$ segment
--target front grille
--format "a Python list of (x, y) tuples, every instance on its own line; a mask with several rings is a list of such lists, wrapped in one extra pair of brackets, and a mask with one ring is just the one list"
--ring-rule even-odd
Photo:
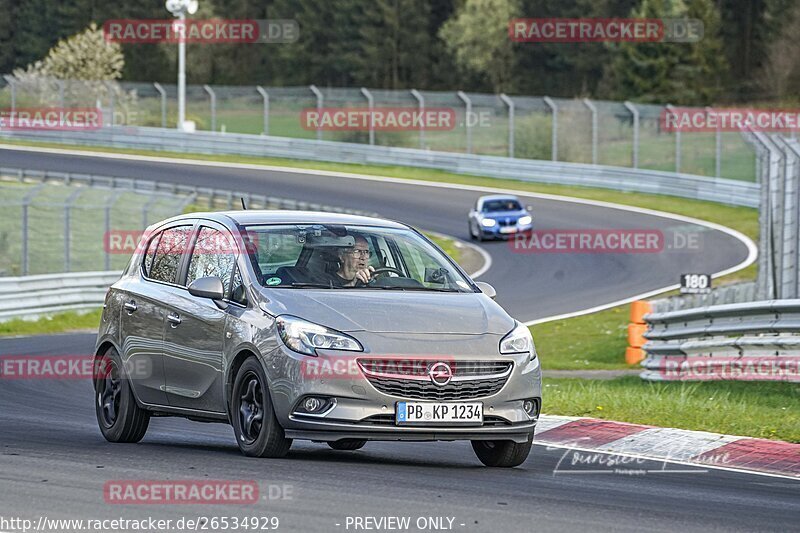
[(517, 219), (513, 218), (511, 219), (498, 219), (497, 221), (499, 225), (504, 227), (508, 226), (512, 226), (516, 225), (517, 221)]
[(509, 361), (470, 361), (466, 360), (452, 361), (437, 359), (407, 359), (396, 358), (392, 359), (358, 359), (358, 363), (368, 376), (373, 373), (385, 377), (390, 376), (394, 378), (409, 377), (423, 377), (427, 379), (429, 369), (438, 362), (445, 362), (451, 367), (453, 377), (491, 376), (506, 373), (513, 364)]
[(403, 398), (440, 401), (449, 401), (475, 399), (492, 395), (501, 390), (509, 377), (505, 375), (501, 377), (485, 379), (477, 379), (466, 381), (451, 382), (443, 386), (436, 385), (430, 381), (385, 378), (373, 376), (368, 376), (370, 383), (379, 391), (385, 394)]

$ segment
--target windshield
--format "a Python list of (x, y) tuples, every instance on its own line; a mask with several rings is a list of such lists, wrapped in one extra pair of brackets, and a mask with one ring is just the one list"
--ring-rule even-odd
[(485, 201), (483, 205), (483, 211), (486, 212), (511, 211), (517, 211), (523, 209), (517, 200), (511, 199), (500, 199), (498, 200), (493, 200)]
[(378, 227), (334, 225), (261, 225), (246, 227), (246, 235), (251, 244), (250, 259), (262, 285), (273, 288), (384, 289), (453, 292), (475, 292), (471, 282), (460, 273), (447, 257), (420, 235), (410, 230)]

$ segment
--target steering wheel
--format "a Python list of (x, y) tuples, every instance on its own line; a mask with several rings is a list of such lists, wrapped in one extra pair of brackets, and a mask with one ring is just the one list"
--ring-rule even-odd
[(369, 282), (369, 284), (373, 283), (377, 278), (379, 276), (385, 274), (391, 273), (395, 273), (401, 277), (405, 277), (405, 273), (398, 269), (393, 267), (379, 267), (372, 272), (372, 276)]

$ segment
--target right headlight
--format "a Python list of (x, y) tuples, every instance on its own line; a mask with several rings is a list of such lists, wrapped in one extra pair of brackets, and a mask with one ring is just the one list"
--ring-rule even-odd
[(276, 326), (279, 336), (288, 348), (296, 352), (312, 356), (317, 356), (316, 349), (326, 349), (352, 351), (363, 351), (363, 347), (353, 338), (338, 331), (291, 316), (283, 315), (276, 318)]
[(532, 360), (537, 356), (533, 338), (527, 326), (518, 323), (516, 327), (500, 341), (500, 353), (505, 354), (530, 353)]
[(494, 219), (486, 218), (485, 218), (481, 220), (481, 222), (482, 226), (487, 227), (492, 227), (496, 225), (496, 221)]

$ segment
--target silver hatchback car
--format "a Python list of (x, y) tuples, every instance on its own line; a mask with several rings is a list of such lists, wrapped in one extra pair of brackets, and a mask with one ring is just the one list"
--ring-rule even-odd
[(279, 211), (240, 211), (183, 215), (148, 227), (123, 276), (108, 291), (97, 341), (95, 391), (97, 420), (104, 437), (113, 442), (137, 442), (144, 437), (151, 416), (179, 416), (198, 421), (231, 423), (241, 451), (247, 456), (278, 457), (286, 455), (294, 438), (323, 442), (338, 450), (357, 450), (370, 440), (441, 441), (470, 440), (478, 458), (487, 466), (519, 466), (528, 456), (541, 404), (541, 372), (531, 333), (493, 301), (494, 291), (488, 284), (476, 283), (430, 240), (409, 226), (388, 220), (327, 213)]

